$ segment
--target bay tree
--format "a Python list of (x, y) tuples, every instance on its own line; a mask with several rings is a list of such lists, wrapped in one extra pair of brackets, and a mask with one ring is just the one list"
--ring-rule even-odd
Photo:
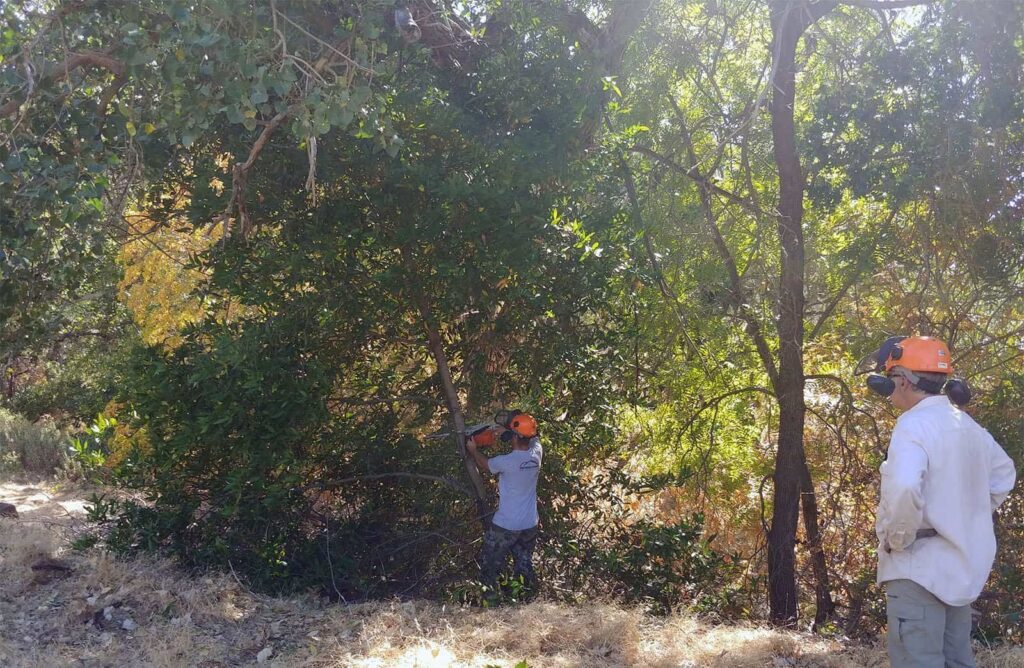
[[(464, 449), (464, 402), (476, 414), (518, 401), (567, 418), (586, 417), (604, 402), (610, 357), (594, 353), (607, 348), (616, 327), (602, 297), (620, 266), (580, 221), (611, 217), (615, 206), (578, 201), (581, 157), (593, 140), (614, 70), (646, 7), (627, 1), (583, 9), (560, 3), (478, 3), (452, 11), (431, 3), (309, 2), (239, 4), (214, 1), (164, 3), (56, 3), (5, 10), (3, 120), (6, 200), (7, 306), (41, 304), (75, 279), (48, 268), (84, 265), (100, 251), (84, 247), (54, 254), (65, 239), (95, 238), (98, 245), (150, 240), (160, 226), (185, 225), (222, 239), (188, 263), (208, 278), (197, 294), (208, 313), (189, 324), (172, 345), (141, 346), (124, 380), (122, 400), (146, 442), (122, 467), (148, 493), (149, 504), (124, 508), (112, 538), (123, 546), (169, 547), (195, 563), (231, 564), (265, 587), (318, 580), (339, 596), (412, 583), (450, 555), (407, 552), (457, 517), (484, 518), (487, 491), (468, 462), (469, 487), (450, 469)], [(457, 450), (416, 439), (436, 424), (446, 406)], [(372, 575), (404, 549), (404, 575)], [(56, 177), (69, 183), (51, 199), (37, 194)], [(347, 561), (340, 581), (331, 557)], [(30, 274), (44, 292), (27, 294)]]

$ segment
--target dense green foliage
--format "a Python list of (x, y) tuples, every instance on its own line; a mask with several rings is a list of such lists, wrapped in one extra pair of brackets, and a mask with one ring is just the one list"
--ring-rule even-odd
[[(0, 354), (6, 361), (4, 403), (34, 419), (48, 413), (73, 426), (117, 413), (95, 449), (146, 502), (97, 507), (117, 547), (169, 550), (191, 565), (230, 568), (263, 590), (314, 588), (334, 598), (449, 593), (474, 575), (481, 517), (452, 440), (423, 438), (465, 413), (475, 419), (514, 405), (537, 415), (548, 452), (542, 487), (542, 569), (551, 596), (613, 595), (663, 611), (687, 604), (728, 615), (762, 614), (767, 577), (764, 546), (780, 437), (783, 275), (793, 255), (779, 224), (780, 180), (773, 85), (780, 48), (772, 32), (795, 12), (820, 12), (797, 43), (793, 140), (802, 164), (803, 435), (800, 456), (806, 458), (797, 578), (803, 614), (835, 597), (835, 617), (850, 635), (881, 624), (873, 571), (873, 496), (891, 413), (850, 374), (856, 360), (893, 332), (944, 337), (981, 398), (973, 412), (1023, 462), (1021, 362), (1024, 235), (1024, 9), (1010, 2), (950, 0), (894, 12), (835, 2), (667, 0), (663, 2), (471, 2), (449, 11), (429, 1), (409, 3), (419, 36), (394, 26), (394, 2), (344, 0), (241, 4), (228, 0), (116, 3), (40, 2), (37, 11), (5, 5), (0, 33)], [(1020, 493), (1009, 501), (985, 629), (1012, 637), (1022, 583)], [(154, 344), (139, 316), (149, 308), (176, 331)], [(142, 250), (168, 258), (137, 272)]]

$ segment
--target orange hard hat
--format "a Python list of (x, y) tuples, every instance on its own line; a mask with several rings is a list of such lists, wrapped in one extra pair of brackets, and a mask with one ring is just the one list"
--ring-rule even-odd
[(529, 415), (524, 413), (520, 413), (513, 416), (507, 424), (508, 428), (523, 438), (531, 438), (537, 435), (537, 424), (535, 419)]
[(944, 342), (935, 338), (923, 336), (916, 336), (903, 339), (894, 345), (884, 361), (886, 373), (897, 366), (916, 372), (942, 373), (947, 375), (952, 374), (953, 368), (948, 348)]

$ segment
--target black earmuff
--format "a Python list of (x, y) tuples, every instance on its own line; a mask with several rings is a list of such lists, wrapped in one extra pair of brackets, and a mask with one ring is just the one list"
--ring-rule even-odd
[(887, 398), (891, 396), (895, 390), (895, 381), (891, 378), (878, 374), (870, 374), (866, 380), (868, 388), (880, 396)]
[(966, 381), (956, 378), (952, 378), (944, 386), (943, 391), (953, 403), (959, 406), (966, 406), (971, 400), (973, 395), (972, 391)]

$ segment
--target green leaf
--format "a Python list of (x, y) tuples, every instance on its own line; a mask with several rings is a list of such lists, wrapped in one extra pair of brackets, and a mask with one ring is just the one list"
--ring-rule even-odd
[(262, 86), (257, 86), (250, 95), (250, 101), (255, 105), (261, 104), (268, 101), (269, 97), (266, 89)]

